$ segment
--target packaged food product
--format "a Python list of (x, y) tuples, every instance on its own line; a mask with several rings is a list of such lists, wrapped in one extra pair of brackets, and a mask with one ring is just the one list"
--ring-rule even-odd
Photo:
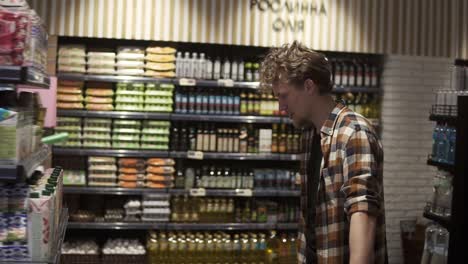
[(144, 92), (145, 88), (145, 85), (142, 83), (118, 83), (117, 86), (117, 91), (139, 91)]
[(167, 188), (171, 188), (174, 186), (171, 184), (167, 184), (159, 182), (151, 182), (151, 181), (146, 183), (146, 187), (151, 188), (158, 189)]
[(66, 94), (58, 93), (57, 96), (57, 100), (63, 102), (79, 102), (83, 101), (83, 98), (81, 94)]
[(82, 88), (84, 84), (82, 81), (78, 81), (62, 80), (58, 80), (58, 86), (61, 87), (61, 86), (72, 87)]
[(88, 183), (89, 186), (98, 186), (96, 187), (100, 186), (111, 187), (117, 186), (117, 183), (115, 182), (106, 182), (108, 181), (101, 182), (103, 181), (90, 180)]
[(130, 182), (135, 181), (144, 181), (146, 178), (145, 174), (125, 174), (121, 173), (118, 178), (119, 180), (124, 181)]
[(149, 77), (162, 78), (174, 78), (176, 75), (174, 71), (155, 71), (157, 70), (146, 69), (144, 75), (145, 76)]
[(113, 96), (114, 93), (112, 89), (91, 88), (87, 88), (86, 91), (86, 95), (91, 96), (106, 97)]
[(122, 60), (120, 59), (116, 64), (116, 65), (118, 68), (119, 69), (132, 69), (139, 68), (143, 69), (145, 65), (144, 61), (134, 60)]
[(144, 96), (145, 93), (142, 91), (133, 91), (121, 90), (117, 90), (116, 93), (116, 95), (129, 95), (140, 96)]
[(171, 91), (175, 89), (175, 85), (173, 84), (166, 83), (163, 83), (159, 84), (159, 89), (164, 90), (171, 90)]
[(110, 111), (114, 110), (114, 108), (112, 104), (101, 104), (87, 103), (86, 105), (86, 109), (90, 110), (101, 111)]
[(85, 67), (83, 66), (73, 66), (63, 65), (59, 65), (58, 67), (58, 71), (61, 72), (79, 73), (85, 73), (86, 71)]
[(59, 146), (72, 147), (81, 147), (82, 145), (81, 140), (75, 139), (68, 139), (68, 140), (64, 142), (60, 142), (53, 145)]
[(157, 54), (166, 55), (172, 55), (176, 53), (176, 49), (175, 49), (171, 47), (159, 47), (156, 46), (152, 47), (148, 47), (146, 50), (147, 53)]
[(115, 102), (120, 103), (138, 103), (140, 104), (144, 102), (144, 96), (138, 95), (117, 95), (115, 101)]
[(144, 181), (119, 181), (118, 185), (121, 187), (126, 188), (141, 188), (145, 187), (145, 185)]
[(173, 102), (172, 97), (153, 96), (146, 96), (144, 100), (145, 104), (165, 105), (172, 105)]
[(67, 129), (57, 128), (55, 130), (56, 133), (67, 132), (68, 134), (68, 139), (73, 139), (78, 140), (82, 139), (81, 133), (80, 132), (76, 132), (76, 130), (73, 130), (71, 131)]
[(81, 88), (77, 87), (73, 87), (59, 86), (57, 89), (57, 93), (64, 94), (70, 94), (81, 95), (82, 93), (82, 92)]
[(144, 93), (145, 96), (164, 96), (172, 98), (173, 94), (173, 92), (172, 91), (156, 90), (146, 90)]
[(140, 147), (141, 149), (156, 150), (169, 150), (169, 145), (167, 144), (161, 143), (157, 144), (151, 143), (142, 142)]
[(146, 127), (142, 129), (142, 134), (155, 135), (168, 135), (170, 134), (170, 130), (169, 128), (159, 127)]
[(146, 142), (153, 143), (168, 143), (169, 141), (169, 137), (166, 135), (142, 135), (141, 138), (142, 143), (148, 143)]
[(143, 111), (144, 109), (144, 108), (143, 104), (133, 103), (117, 103), (115, 109), (121, 111)]
[(81, 123), (82, 119), (79, 117), (66, 117), (61, 116), (57, 117), (57, 122), (60, 123)]
[(61, 45), (58, 52), (59, 56), (73, 56), (84, 57), (86, 56), (85, 47), (84, 45), (78, 45), (72, 44), (74, 45)]
[(108, 164), (115, 164), (116, 160), (116, 158), (112, 157), (105, 157), (92, 156), (88, 157), (88, 163), (91, 165)]
[(134, 53), (122, 52), (117, 54), (117, 59), (120, 60), (137, 60), (144, 61), (145, 57), (145, 55), (144, 54)]
[(164, 63), (175, 62), (176, 59), (174, 55), (173, 54), (169, 55), (154, 54), (150, 54), (150, 53), (144, 58), (148, 61), (160, 63)]
[(114, 133), (112, 137), (112, 140), (115, 141), (123, 141), (138, 142), (140, 139), (140, 135), (138, 134), (116, 134)]
[(117, 127), (113, 129), (114, 134), (115, 133), (128, 134), (135, 134), (139, 135), (140, 133), (140, 129), (136, 128), (117, 128)]
[(121, 75), (135, 75), (137, 76), (144, 75), (145, 71), (142, 69), (125, 69), (119, 68), (116, 73), (116, 74)]
[(143, 111), (154, 112), (172, 112), (172, 107), (171, 105), (167, 105), (149, 104), (145, 104)]
[(144, 126), (151, 126), (158, 127), (169, 128), (171, 124), (170, 121), (166, 121), (152, 120), (145, 120), (143, 123)]
[(175, 165), (175, 161), (173, 159), (159, 158), (151, 158), (146, 161), (147, 165), (152, 166), (173, 166)]
[(117, 73), (113, 67), (100, 67), (102, 68), (94, 67), (89, 67), (86, 72), (88, 73), (97, 74), (106, 74), (113, 75)]
[(92, 131), (86, 130), (88, 131), (83, 132), (83, 139), (98, 140), (111, 140), (111, 133), (107, 132), (98, 132)]
[(131, 167), (133, 168), (140, 167), (145, 165), (145, 161), (143, 159), (131, 158), (120, 158), (118, 162), (119, 166), (122, 167)]
[(121, 126), (124, 127), (129, 127), (127, 126), (134, 127), (140, 127), (141, 125), (141, 121), (139, 120), (114, 120), (114, 126), (117, 127)]
[(63, 57), (59, 57), (58, 62), (59, 65), (68, 66), (84, 66), (86, 63), (86, 61), (84, 57), (65, 57), (61, 56)]
[(156, 182), (169, 182), (174, 180), (174, 178), (171, 174), (171, 176), (163, 175), (149, 173), (146, 175), (146, 179), (149, 181)]
[(113, 102), (113, 101), (112, 97), (100, 97), (88, 96), (85, 98), (85, 102), (87, 103), (96, 104), (112, 104)]
[(106, 60), (100, 59), (88, 59), (87, 65), (93, 68), (99, 68), (101, 67), (106, 68), (110, 68), (114, 69), (115, 65), (115, 60), (111, 59), (113, 60), (105, 59)]
[(113, 140), (112, 142), (112, 146), (113, 148), (132, 149), (139, 149), (140, 147), (140, 146), (139, 142), (125, 141), (120, 141)]
[(145, 66), (148, 69), (156, 71), (171, 71), (175, 70), (175, 63), (163, 63), (147, 62)]
[(62, 102), (58, 102), (57, 104), (57, 108), (62, 109), (83, 109), (83, 104), (78, 102), (68, 103)]
[(104, 60), (115, 59), (116, 55), (114, 52), (91, 52), (91, 51), (87, 53), (88, 60), (92, 59), (99, 60)]
[(120, 46), (118, 47), (117, 48), (117, 52), (118, 54), (125, 53), (130, 53), (143, 54), (145, 53), (145, 49), (143, 47), (133, 46)]
[(116, 180), (117, 178), (115, 171), (88, 171), (88, 177), (91, 179), (109, 179)]
[(83, 146), (86, 147), (93, 147), (106, 148), (110, 148), (111, 146), (111, 144), (109, 140), (102, 140), (90, 139), (87, 139), (83, 140)]
[(155, 174), (164, 175), (172, 175), (175, 171), (175, 169), (171, 166), (148, 166), (146, 170), (147, 172)]

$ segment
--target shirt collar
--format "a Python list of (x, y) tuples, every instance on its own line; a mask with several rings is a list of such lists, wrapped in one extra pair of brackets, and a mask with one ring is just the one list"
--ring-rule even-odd
[(320, 131), (324, 134), (328, 136), (330, 136), (333, 134), (333, 130), (338, 117), (339, 112), (345, 107), (345, 104), (342, 102), (338, 102), (330, 114), (328, 118), (324, 123)]

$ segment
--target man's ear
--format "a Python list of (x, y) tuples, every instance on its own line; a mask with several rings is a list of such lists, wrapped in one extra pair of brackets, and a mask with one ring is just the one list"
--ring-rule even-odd
[(306, 79), (304, 83), (304, 88), (307, 94), (308, 93), (310, 95), (318, 94), (318, 87), (313, 80), (309, 79)]

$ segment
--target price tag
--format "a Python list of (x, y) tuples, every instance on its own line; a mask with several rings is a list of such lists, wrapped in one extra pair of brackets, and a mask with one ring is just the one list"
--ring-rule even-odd
[(234, 81), (231, 79), (219, 79), (218, 81), (218, 85), (220, 86), (229, 87), (233, 87), (234, 85)]
[(206, 196), (206, 189), (202, 188), (192, 188), (194, 189), (190, 189), (189, 192), (190, 196), (200, 197), (201, 196)]
[(188, 151), (187, 154), (187, 158), (191, 159), (202, 160), (203, 160), (204, 156), (204, 153), (201, 151)]
[(194, 79), (181, 78), (180, 80), (179, 78), (179, 85), (184, 86), (195, 86), (196, 84), (196, 80)]
[(248, 197), (252, 197), (252, 190), (250, 189), (235, 189), (236, 196)]
[(298, 160), (298, 158), (296, 154), (292, 154), (291, 156), (291, 160)]

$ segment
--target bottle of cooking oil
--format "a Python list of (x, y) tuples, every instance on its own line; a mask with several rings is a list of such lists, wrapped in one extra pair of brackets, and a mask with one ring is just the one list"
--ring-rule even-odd
[(151, 262), (153, 263), (160, 262), (160, 259), (158, 259), (158, 253), (159, 249), (158, 248), (159, 244), (158, 243), (158, 239), (157, 235), (154, 231), (150, 231), (147, 238), (147, 248), (150, 261)]

